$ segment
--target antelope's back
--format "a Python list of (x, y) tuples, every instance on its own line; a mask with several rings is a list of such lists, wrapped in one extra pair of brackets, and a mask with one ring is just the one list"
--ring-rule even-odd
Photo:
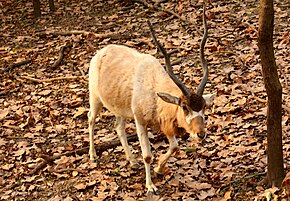
[(133, 118), (133, 114), (140, 113), (145, 113), (151, 117), (156, 109), (156, 90), (159, 90), (159, 85), (166, 85), (162, 82), (168, 83), (169, 78), (163, 68), (153, 56), (146, 54), (142, 54), (133, 49), (119, 45), (109, 45), (102, 49), (92, 58), (89, 73), (89, 81), (90, 95), (100, 99), (105, 107), (115, 114), (129, 118)]

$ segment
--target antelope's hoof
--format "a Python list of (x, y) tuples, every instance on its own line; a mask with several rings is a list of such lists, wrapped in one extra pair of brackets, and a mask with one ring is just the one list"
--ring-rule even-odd
[(154, 184), (151, 184), (151, 185), (146, 188), (148, 188), (147, 192), (147, 196), (158, 195), (160, 194), (160, 192)]
[(154, 173), (158, 176), (159, 175), (163, 175), (164, 174), (164, 170), (162, 168), (156, 167), (154, 169)]
[(170, 171), (170, 169), (166, 167), (160, 168), (162, 167), (155, 167), (154, 170), (155, 176), (160, 177), (161, 177), (168, 174)]

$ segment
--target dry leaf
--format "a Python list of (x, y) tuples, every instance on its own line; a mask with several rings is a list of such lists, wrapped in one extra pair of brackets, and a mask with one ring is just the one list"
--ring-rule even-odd
[(75, 188), (79, 190), (82, 190), (86, 189), (87, 186), (83, 183), (78, 183), (80, 184), (74, 185)]
[(64, 132), (67, 128), (67, 126), (65, 125), (57, 125), (56, 124), (55, 129), (57, 132), (58, 133), (60, 134)]
[(62, 197), (61, 197), (58, 195), (57, 195), (54, 197), (49, 199), (48, 201), (62, 201), (63, 200)]
[[(141, 150), (139, 142), (130, 142), (134, 154), (143, 167), (137, 170), (131, 170), (122, 147), (118, 146), (97, 155), (96, 162), (90, 162), (88, 151), (81, 155), (77, 154), (50, 162), (31, 176), (27, 175), (46, 161), (40, 156), (46, 154), (52, 157), (89, 146), (88, 122), (86, 116), (89, 103), (88, 79), (59, 80), (51, 82), (34, 82), (17, 76), (26, 75), (40, 79), (86, 75), (89, 71), (90, 61), (96, 51), (111, 43), (124, 44), (144, 53), (154, 55), (164, 68), (164, 58), (153, 42), (145, 19), (151, 20), (158, 38), (168, 51), (179, 50), (170, 55), (172, 62), (181, 61), (173, 67), (173, 71), (186, 85), (194, 90), (200, 84), (203, 73), (199, 55), (203, 29), (202, 22), (202, 1), (185, 1), (145, 1), (155, 5), (149, 8), (142, 3), (132, 4), (128, 1), (73, 1), (68, 4), (63, 0), (58, 0), (55, 13), (49, 13), (49, 6), (42, 5), (42, 17), (36, 19), (37, 26), (31, 24), (33, 12), (32, 1), (0, 1), (0, 14), (2, 21), (0, 55), (1, 64), (0, 101), (0, 200), (91, 200), (95, 201), (108, 200), (142, 200), (146, 197), (145, 174)], [(270, 193), (258, 183), (264, 175), (251, 176), (265, 170), (267, 163), (267, 130), (265, 125), (268, 99), (263, 81), (257, 41), (258, 33), (258, 14), (255, 0), (240, 1), (208, 1), (206, 13), (209, 27), (209, 36), (205, 46), (205, 54), (209, 69), (209, 78), (204, 93), (217, 93), (213, 106), (205, 110), (207, 137), (201, 142), (196, 142), (190, 137), (186, 140), (186, 135), (178, 139), (181, 149), (170, 157), (166, 166), (170, 172), (162, 178), (151, 178), (163, 196), (152, 196), (150, 201), (185, 200), (252, 200), (258, 192), (264, 201), (269, 194), (274, 201), (278, 196), (283, 201), (288, 199), (289, 178), (286, 176), (281, 187)], [(284, 108), (289, 107), (290, 99), (288, 87), (290, 76), (290, 57), (289, 52), (290, 40), (289, 11), (288, 0), (282, 0), (275, 3), (275, 40), (273, 40), (280, 82), (283, 88), (283, 115), (282, 120), (284, 156), (286, 163), (290, 157), (290, 123), (289, 112)], [(104, 108), (97, 117), (95, 129), (95, 146), (114, 140), (117, 136), (113, 130), (115, 118), (113, 113)], [(151, 167), (156, 167), (160, 155), (166, 153), (169, 147), (168, 141), (157, 138), (156, 132), (148, 128), (150, 142), (154, 158)], [(49, 68), (58, 59), (61, 46), (71, 42), (73, 46), (70, 51), (66, 50), (61, 65), (54, 70)], [(169, 13), (158, 10), (158, 6), (176, 12), (183, 18), (194, 22), (187, 27), (182, 19)], [(125, 130), (127, 134), (136, 133), (136, 124), (128, 119)], [(30, 64), (15, 67), (8, 72), (4, 72), (10, 65), (28, 59), (33, 59)], [(58, 33), (69, 32), (75, 29), (91, 32), (83, 34), (58, 35)], [(98, 39), (95, 33), (103, 35), (113, 33), (114, 37)], [(186, 149), (182, 152), (182, 147), (191, 147), (193, 143), (196, 149)], [(231, 181), (230, 189), (220, 188)], [(113, 77), (114, 71), (109, 79), (112, 83), (117, 82)], [(76, 184), (80, 188), (69, 189)]]
[(8, 142), (2, 138), (0, 138), (0, 146), (2, 146), (6, 144)]
[(200, 191), (199, 195), (198, 193), (198, 198), (201, 200), (205, 200), (207, 198), (211, 197), (215, 195), (215, 191), (212, 187), (210, 190), (204, 191)]
[(45, 96), (49, 95), (52, 91), (53, 90), (44, 90), (42, 91), (37, 94)]
[(73, 178), (74, 177), (78, 175), (78, 171), (75, 171), (75, 169), (72, 173)]
[(79, 116), (80, 116), (86, 112), (87, 112), (88, 109), (83, 107), (79, 107), (78, 109), (77, 107), (77, 110), (74, 115), (73, 117), (74, 119)]
[(15, 156), (19, 156), (23, 155), (26, 151), (25, 149), (20, 149), (18, 150), (13, 152)]
[(231, 191), (227, 191), (224, 196), (225, 200), (230, 200), (231, 198)]
[(14, 166), (14, 164), (4, 164), (6, 165), (2, 165), (1, 167), (3, 170), (7, 170), (7, 171), (11, 170)]
[(0, 112), (0, 121), (4, 119), (9, 113), (9, 109), (1, 109)]

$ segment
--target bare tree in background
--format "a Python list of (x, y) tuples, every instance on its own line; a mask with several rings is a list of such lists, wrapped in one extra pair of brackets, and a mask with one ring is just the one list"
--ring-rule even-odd
[(38, 0), (33, 0), (34, 15), (36, 17), (40, 17), (41, 15), (40, 5), (40, 1)]
[(267, 108), (268, 106), (267, 115), (267, 142), (268, 146), (267, 151), (267, 176), (266, 180), (268, 185), (280, 186), (281, 183), (284, 177), (283, 156), (282, 143), (282, 88), (279, 79), (277, 71), (277, 67), (275, 61), (274, 51), (273, 44), (273, 33), (274, 15), (273, 0), (260, 0), (259, 17), (258, 44), (259, 48), (262, 67), (262, 72), (267, 95), (268, 99)]
[[(37, 18), (41, 16), (41, 8), (40, 10), (41, 5), (40, 0), (33, 0), (34, 16)], [(48, 0), (49, 6), (51, 12), (54, 12), (55, 10), (54, 0)]]

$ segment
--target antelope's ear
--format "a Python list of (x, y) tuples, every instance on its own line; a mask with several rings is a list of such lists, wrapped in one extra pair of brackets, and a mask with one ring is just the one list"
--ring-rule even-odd
[(158, 92), (157, 95), (164, 101), (168, 103), (177, 104), (175, 105), (180, 105), (180, 98), (179, 98), (175, 96), (173, 96), (167, 93)]
[(203, 97), (206, 103), (207, 108), (208, 107), (212, 105), (215, 97), (216, 97), (216, 94), (205, 94), (207, 95), (203, 95)]

